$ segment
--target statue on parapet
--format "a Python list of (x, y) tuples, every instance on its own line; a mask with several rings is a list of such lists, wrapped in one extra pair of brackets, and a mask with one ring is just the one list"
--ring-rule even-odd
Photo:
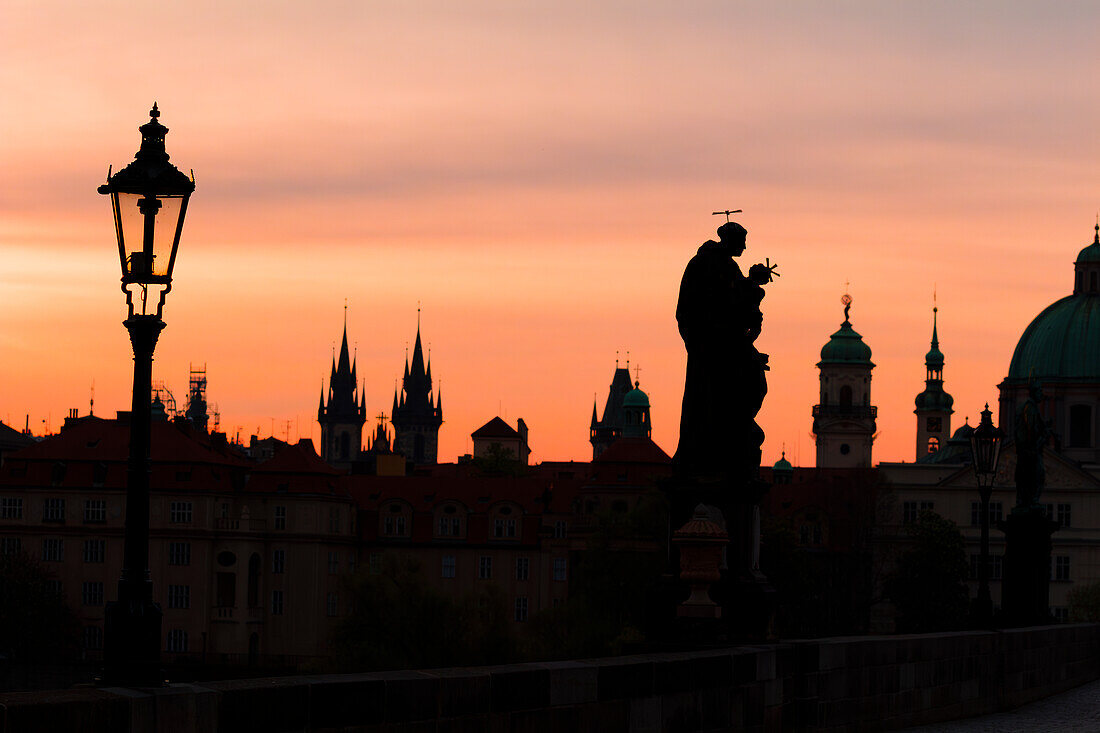
[(1042, 452), (1051, 435), (1049, 426), (1040, 413), (1039, 404), (1043, 398), (1041, 385), (1033, 380), (1029, 385), (1029, 395), (1017, 410), (1014, 433), (1017, 457), (1015, 480), (1017, 488), (1017, 497), (1015, 511), (1029, 511), (1039, 506), (1039, 499), (1045, 484), (1045, 470)]
[(768, 354), (759, 353), (754, 344), (762, 329), (761, 302), (765, 294), (763, 286), (778, 276), (772, 263), (752, 265), (746, 277), (735, 260), (746, 248), (747, 230), (738, 223), (728, 221), (716, 230), (720, 241), (707, 240), (688, 263), (681, 282), (676, 318), (688, 355), (679, 444), (674, 460), (681, 473), (706, 482), (743, 483), (757, 480), (764, 434), (755, 420), (767, 391)]

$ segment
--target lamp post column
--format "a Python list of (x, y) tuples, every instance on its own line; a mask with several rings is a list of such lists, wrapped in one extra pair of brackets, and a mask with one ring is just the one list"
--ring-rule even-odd
[(160, 666), (160, 643), (163, 612), (153, 601), (152, 586), (149, 569), (150, 479), (150, 443), (151, 415), (150, 404), (152, 359), (158, 337), (165, 324), (158, 315), (133, 315), (123, 322), (129, 332), (134, 355), (134, 374), (130, 430), (130, 446), (126, 505), (123, 570), (118, 586), (118, 601), (107, 606), (105, 616), (105, 683), (150, 686), (164, 685), (164, 676)]
[(989, 546), (989, 509), (992, 486), (982, 486), (980, 492), (980, 515), (981, 537), (979, 576), (979, 588), (974, 608), (975, 621), (979, 625), (985, 627), (992, 623), (992, 601), (989, 586), (990, 565)]

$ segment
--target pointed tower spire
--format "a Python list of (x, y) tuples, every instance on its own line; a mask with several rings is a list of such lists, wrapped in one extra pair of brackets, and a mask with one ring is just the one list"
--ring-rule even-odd
[(398, 409), (398, 392), (396, 388), (395, 389), (393, 401), (393, 406), (391, 412), (391, 416), (397, 413)]
[(325, 408), (324, 397), (325, 396), (324, 389), (324, 382), (322, 378), (321, 385), (321, 389), (319, 401), (318, 417), (319, 422), (323, 417)]
[(598, 424), (597, 403), (597, 395), (594, 394), (593, 408), (590, 426), (590, 430), (595, 430)]

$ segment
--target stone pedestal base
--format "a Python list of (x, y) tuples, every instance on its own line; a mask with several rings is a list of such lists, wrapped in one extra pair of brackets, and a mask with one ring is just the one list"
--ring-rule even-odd
[[(770, 485), (758, 479), (739, 483), (727, 479), (686, 479), (680, 476), (666, 487), (670, 509), (670, 523), (673, 528), (679, 527), (692, 516), (693, 509), (701, 503), (710, 509), (712, 520), (720, 524), (729, 537), (721, 579), (710, 587), (709, 596), (720, 608), (720, 618), (708, 619), (704, 627), (727, 641), (760, 641), (768, 638), (776, 606), (776, 592), (759, 569), (760, 527), (759, 501)], [(673, 567), (678, 567), (679, 561), (674, 548)], [(688, 619), (681, 615), (678, 626)]]
[(1006, 520), (998, 523), (998, 527), (1005, 534), (1006, 550), (1003, 565), (1002, 597), (1000, 621), (1003, 626), (1031, 626), (1052, 623), (1053, 619), (1049, 611), (1049, 590), (1051, 566), (1052, 535), (1059, 525), (1046, 517), (1041, 509), (1034, 507), (1026, 510), (1014, 510)]

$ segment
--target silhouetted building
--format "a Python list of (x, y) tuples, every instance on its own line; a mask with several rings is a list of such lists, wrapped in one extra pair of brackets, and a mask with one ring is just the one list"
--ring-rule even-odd
[(597, 457), (613, 443), (623, 435), (624, 422), (623, 403), (624, 398), (633, 388), (629, 373), (629, 362), (626, 368), (616, 366), (601, 420), (597, 416), (597, 407), (594, 400), (590, 429), (590, 441), (593, 446), (593, 460)]
[(931, 348), (926, 357), (926, 389), (915, 399), (917, 420), (916, 443), (916, 460), (920, 460), (942, 448), (951, 434), (951, 416), (953, 412), (953, 397), (943, 389), (943, 378), (944, 356), (939, 347), (937, 327), (937, 318), (938, 308), (933, 308), (934, 319)]
[(199, 370), (192, 368), (190, 372), (189, 383), (189, 395), (188, 404), (185, 415), (197, 429), (205, 431), (208, 425), (208, 415), (206, 395), (207, 379), (205, 366)]
[(419, 322), (411, 365), (407, 359), (400, 394), (395, 392), (391, 421), (395, 431), (394, 450), (419, 465), (436, 464), (438, 456), (438, 432), (442, 422), (441, 394), (435, 393), (434, 403), (430, 359), (426, 363), (423, 354)]
[(471, 434), (473, 445), (473, 457), (478, 458), (502, 458), (509, 457), (523, 465), (528, 465), (530, 450), (528, 442), (528, 428), (523, 418), (517, 419), (517, 426), (515, 430), (499, 417), (494, 418)]
[(1034, 380), (1041, 384), (1044, 398), (1040, 406), (1044, 417), (1050, 421), (1056, 444), (1068, 458), (1090, 464), (1100, 463), (1100, 443), (1097, 439), (1097, 404), (1100, 399), (1100, 225), (1092, 243), (1080, 251), (1076, 260), (1073, 292), (1045, 308), (1025, 330), (1014, 351), (1007, 376), (1000, 385), (999, 425), (1009, 436), (1013, 433), (1017, 409), (1027, 398), (1029, 381)]
[(650, 438), (652, 430), (650, 414), (650, 404), (648, 395), (639, 388), (639, 382), (636, 381), (633, 389), (624, 396), (622, 404), (623, 423), (622, 432), (622, 438)]
[(394, 453), (391, 446), (391, 440), (386, 427), (386, 415), (380, 415), (374, 436), (368, 439), (368, 445), (366, 450), (362, 455), (361, 465), (357, 465), (353, 468), (353, 472), (382, 476), (402, 476), (406, 474), (406, 466), (407, 460), (404, 456)]
[(334, 358), (330, 377), (327, 405), (322, 391), (318, 412), (318, 421), (321, 427), (322, 458), (332, 465), (346, 468), (359, 457), (362, 445), (362, 429), (366, 419), (365, 394), (360, 393), (357, 382), (356, 367), (350, 356), (345, 322), (338, 364)]
[(870, 467), (872, 463), (872, 444), (876, 428), (877, 407), (871, 405), (870, 396), (871, 371), (875, 366), (871, 361), (871, 350), (852, 326), (848, 317), (851, 299), (845, 295), (845, 320), (821, 351), (821, 360), (817, 365), (820, 370), (820, 404), (813, 407), (813, 431), (816, 437), (817, 457), (816, 464), (818, 468)]

